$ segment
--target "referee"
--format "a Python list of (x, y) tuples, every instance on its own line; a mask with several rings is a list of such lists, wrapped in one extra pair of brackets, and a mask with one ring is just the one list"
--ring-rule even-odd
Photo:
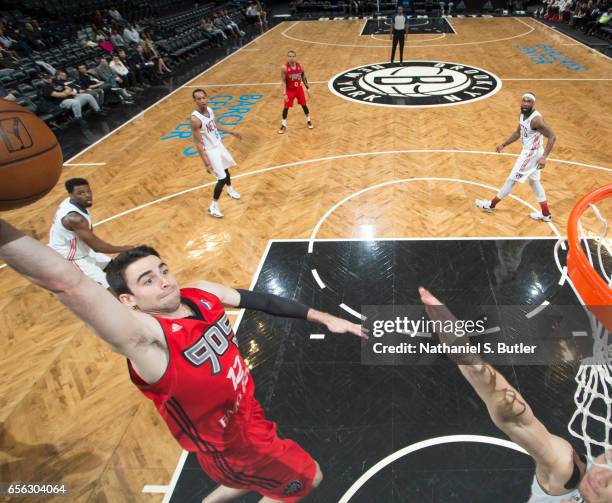
[(390, 26), (390, 36), (392, 39), (391, 63), (395, 62), (394, 61), (396, 49), (399, 41), (400, 64), (403, 62), (403, 52), (406, 32), (408, 25), (408, 17), (403, 12), (403, 5), (398, 5), (396, 13), (392, 16)]

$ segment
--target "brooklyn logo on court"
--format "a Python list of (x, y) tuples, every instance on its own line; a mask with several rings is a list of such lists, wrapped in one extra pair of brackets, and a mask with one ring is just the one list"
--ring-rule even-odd
[(369, 105), (407, 107), (432, 107), (464, 104), (491, 97), (501, 89), (502, 85), (500, 79), (490, 72), (474, 67), (451, 62), (431, 61), (407, 61), (402, 64), (396, 63), (381, 63), (358, 67), (342, 72), (331, 79), (328, 84), (330, 91), (343, 98)]

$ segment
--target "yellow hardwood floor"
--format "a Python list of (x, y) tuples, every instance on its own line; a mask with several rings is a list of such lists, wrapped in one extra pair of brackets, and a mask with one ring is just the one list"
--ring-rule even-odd
[[(473, 206), (475, 197), (492, 198), (509, 172), (521, 147), (516, 143), (497, 155), (494, 148), (516, 128), (521, 95), (528, 90), (537, 94), (537, 107), (557, 135), (557, 143), (541, 176), (559, 233), (564, 234), (567, 217), (575, 201), (588, 191), (612, 181), (609, 152), (612, 61), (529, 18), (451, 19), (456, 35), (408, 35), (405, 58), (453, 62), (482, 68), (500, 77), (503, 88), (492, 97), (464, 105), (436, 108), (396, 108), (368, 106), (342, 99), (329, 91), (327, 83), (332, 76), (354, 67), (388, 60), (390, 43), (384, 36), (359, 36), (364, 20), (284, 22), (191, 82), (76, 158), (73, 163), (107, 163), (103, 166), (66, 166), (60, 183), (42, 202), (1, 216), (44, 241), (58, 203), (65, 197), (62, 181), (78, 175), (89, 179), (94, 195), (93, 215), (98, 235), (116, 244), (152, 244), (161, 252), (181, 282), (202, 278), (247, 288), (270, 238), (307, 238), (328, 209), (357, 192), (326, 219), (316, 237), (554, 236), (553, 227), (529, 219), (530, 208), (514, 197), (503, 201), (494, 215), (483, 214)], [(46, 292), (31, 285), (7, 267), (0, 270), (0, 445), (0, 481), (66, 482), (70, 489), (70, 501), (114, 502), (161, 502), (162, 496), (141, 493), (144, 484), (169, 484), (181, 451), (152, 406), (129, 381), (125, 360), (110, 351)], [(243, 197), (239, 202), (223, 197), (219, 204), (226, 217), (220, 221), (207, 216), (213, 182), (198, 157), (187, 157), (181, 152), (192, 144), (190, 139), (160, 140), (195, 109), (190, 94), (197, 85), (206, 88), (210, 96), (264, 95), (235, 129), (244, 135), (242, 142), (232, 137), (224, 142), (239, 165), (232, 170), (234, 185)], [(277, 135), (281, 112), (280, 67), (288, 50), (294, 48), (312, 83), (310, 107), (315, 129), (307, 130), (301, 108), (291, 109), (287, 135)], [(516, 46), (548, 45), (588, 69), (578, 72), (557, 64), (534, 64)], [(517, 186), (513, 195), (537, 207), (528, 184)]]

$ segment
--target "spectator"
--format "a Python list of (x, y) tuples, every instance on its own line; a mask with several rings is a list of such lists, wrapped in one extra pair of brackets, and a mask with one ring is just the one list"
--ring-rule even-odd
[(246, 17), (248, 22), (252, 24), (258, 20), (257, 8), (256, 8), (255, 4), (251, 3), (247, 8), (245, 14)]
[(120, 24), (124, 24), (124, 20), (122, 16), (117, 9), (117, 7), (113, 5), (114, 6), (111, 6), (108, 12), (109, 16), (116, 22)]
[(226, 25), (222, 18), (219, 14), (215, 14), (214, 17), (213, 22), (213, 26), (220, 30), (225, 34), (227, 39), (227, 35), (233, 35), (233, 31), (230, 27)]
[(4, 87), (0, 85), (0, 99), (3, 99), (9, 101), (14, 101), (16, 100), (16, 96), (11, 92), (13, 91), (7, 91)]
[(167, 73), (171, 73), (170, 68), (166, 64), (162, 57), (159, 54), (157, 50), (149, 32), (145, 31), (142, 35), (142, 41), (145, 53), (149, 59), (155, 61), (157, 64), (157, 72), (160, 74)]
[(255, 0), (256, 9), (260, 24), (261, 25), (262, 31), (264, 31), (268, 28), (267, 21), (267, 12), (266, 12), (264, 3), (259, 0)]
[(128, 70), (136, 86), (136, 89), (142, 89), (148, 85), (145, 82), (145, 74), (144, 70), (134, 64), (133, 54), (128, 55), (124, 48), (118, 50), (118, 55), (121, 61)]
[(104, 20), (103, 15), (102, 15), (100, 10), (96, 10), (93, 19), (93, 23), (97, 29), (101, 29), (104, 25)]
[(131, 45), (140, 43), (140, 36), (138, 32), (132, 25), (128, 23), (123, 31), (123, 37), (125, 41), (128, 45)]
[(15, 40), (6, 33), (5, 28), (0, 27), (0, 47), (6, 52), (10, 53), (12, 57), (17, 58), (18, 54), (24, 56), (29, 56), (32, 52), (28, 44), (20, 41)]
[(484, 13), (489, 13), (493, 11), (493, 6), (491, 0), (486, 0), (485, 4), (484, 4), (482, 9)]
[(118, 32), (117, 28), (113, 28), (111, 32), (110, 40), (115, 50), (116, 50), (121, 47), (125, 47), (126, 44), (124, 39), (122, 35)]
[(79, 79), (75, 82), (79, 87), (80, 92), (91, 94), (96, 100), (101, 107), (102, 107), (104, 103), (105, 93), (103, 88), (105, 83), (92, 77), (87, 71), (86, 65), (82, 63), (78, 65)]
[(124, 80), (117, 76), (110, 66), (106, 58), (102, 57), (100, 60), (99, 64), (96, 68), (96, 73), (99, 78), (103, 80), (107, 89), (116, 92), (123, 104), (133, 104), (132, 96), (125, 88)]
[(110, 37), (105, 33), (103, 32), (99, 32), (95, 35), (98, 40), (98, 46), (100, 47), (108, 53), (111, 54), (114, 52), (114, 46), (110, 39)]
[(447, 5), (447, 10), (446, 14), (451, 16), (453, 5), (454, 5), (452, 1), (453, 0), (448, 0), (450, 1), (446, 2), (443, 0), (439, 0), (439, 4), (441, 15), (445, 15), (445, 8)]
[(65, 82), (59, 79), (55, 80), (48, 73), (44, 73), (39, 75), (43, 83), (40, 89), (40, 93), (43, 98), (53, 104), (58, 105), (63, 109), (71, 109), (73, 114), (77, 121), (82, 122), (82, 109), (83, 105), (89, 105), (96, 113), (100, 113), (100, 108), (93, 96), (86, 94), (78, 94), (76, 90), (66, 85)]
[(143, 48), (142, 44), (136, 44), (135, 50), (130, 59), (132, 64), (137, 71), (140, 71), (143, 76), (144, 80), (150, 83), (155, 80), (154, 70), (155, 62), (149, 59), (146, 55)]
[(221, 12), (222, 19), (229, 28), (235, 33), (237, 37), (244, 36), (244, 31), (241, 31), (239, 27), (232, 19), (229, 15), (226, 9)]
[(109, 66), (121, 81), (125, 84), (123, 87), (127, 86), (128, 88), (137, 90), (142, 92), (143, 88), (137, 87), (135, 77), (129, 70), (122, 60), (116, 51), (113, 55), (112, 60), (109, 64)]
[(46, 49), (46, 45), (42, 39), (42, 35), (40, 29), (35, 29), (30, 22), (26, 22), (24, 26), (25, 26), (25, 37), (29, 45), (33, 50), (40, 51)]
[(217, 45), (221, 45), (226, 38), (223, 32), (215, 28), (209, 19), (203, 18), (201, 22), (200, 27), (210, 41), (211, 40)]

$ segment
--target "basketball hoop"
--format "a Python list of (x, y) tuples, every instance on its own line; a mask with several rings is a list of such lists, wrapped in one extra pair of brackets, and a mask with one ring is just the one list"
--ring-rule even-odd
[[(591, 463), (597, 455), (592, 449), (603, 450), (605, 454), (605, 467), (612, 470), (612, 342), (609, 335), (612, 328), (612, 275), (606, 271), (602, 251), (610, 254), (607, 239), (608, 222), (602, 215), (596, 204), (612, 196), (612, 183), (583, 196), (574, 207), (568, 219), (568, 239), (567, 272), (570, 282), (587, 310), (593, 341), (593, 356), (583, 360), (575, 378), (578, 385), (574, 397), (576, 409), (568, 425), (569, 432), (584, 442), (587, 456)], [(598, 232), (593, 232), (586, 237), (580, 219), (589, 208), (601, 227)], [(589, 239), (597, 244), (595, 258), (590, 248)], [(595, 267), (599, 268), (599, 275)]]

